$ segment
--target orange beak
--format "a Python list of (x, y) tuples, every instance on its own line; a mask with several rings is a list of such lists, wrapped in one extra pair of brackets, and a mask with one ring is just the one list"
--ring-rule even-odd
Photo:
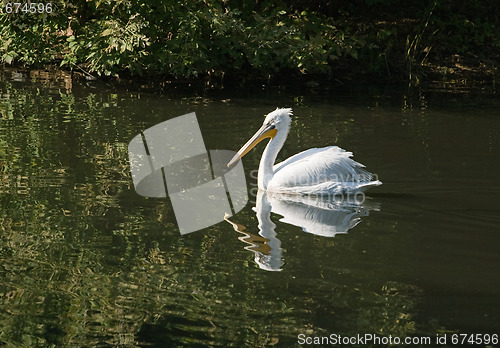
[(274, 125), (264, 124), (252, 137), (237, 153), (231, 160), (227, 165), (229, 167), (238, 161), (260, 142), (266, 138), (273, 138), (278, 133)]

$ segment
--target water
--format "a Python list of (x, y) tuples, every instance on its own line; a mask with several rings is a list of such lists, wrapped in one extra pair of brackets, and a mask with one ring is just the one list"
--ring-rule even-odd
[[(395, 337), (448, 335), (464, 333), (500, 333), (500, 279), (499, 274), (500, 210), (497, 203), (500, 144), (499, 102), (485, 95), (427, 92), (410, 98), (375, 88), (351, 90), (341, 86), (333, 90), (308, 88), (205, 92), (148, 89), (95, 82), (74, 82), (66, 76), (5, 72), (0, 87), (0, 344), (19, 346), (266, 346), (299, 346), (298, 335), (313, 336), (372, 334)], [(208, 149), (238, 149), (259, 128), (264, 115), (278, 106), (294, 107), (293, 127), (279, 160), (308, 148), (335, 144), (354, 153), (354, 159), (366, 165), (384, 184), (368, 192), (363, 212), (355, 212), (347, 233), (330, 238), (304, 232), (299, 226), (281, 221), (279, 215), (260, 209), (268, 227), (275, 224), (270, 251), (259, 238), (258, 213), (252, 210), (252, 203), (229, 220), (246, 228), (247, 237), (227, 221), (181, 237), (169, 199), (144, 198), (135, 193), (129, 172), (127, 144), (137, 133), (162, 121), (195, 111)], [(256, 193), (252, 171), (257, 169), (263, 144), (243, 158), (250, 192)], [(265, 270), (271, 264), (282, 271)], [(272, 209), (280, 210), (279, 202), (273, 202)]]

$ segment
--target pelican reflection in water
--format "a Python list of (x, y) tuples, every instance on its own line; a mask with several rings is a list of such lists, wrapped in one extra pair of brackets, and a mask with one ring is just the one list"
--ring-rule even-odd
[(271, 219), (271, 213), (279, 214), (282, 218), (278, 221), (299, 227), (305, 232), (324, 237), (333, 237), (338, 234), (345, 234), (359, 223), (362, 217), (369, 215), (370, 210), (379, 210), (379, 203), (365, 201), (361, 204), (346, 199), (340, 196), (336, 198), (328, 197), (317, 197), (271, 193), (259, 190), (257, 194), (255, 210), (258, 221), (258, 236), (246, 231), (246, 226), (230, 221), (226, 216), (226, 221), (230, 223), (235, 230), (244, 235), (238, 238), (249, 245), (244, 248), (253, 252), (255, 261), (260, 268), (269, 271), (281, 271), (283, 264), (281, 242), (277, 237), (276, 226)]

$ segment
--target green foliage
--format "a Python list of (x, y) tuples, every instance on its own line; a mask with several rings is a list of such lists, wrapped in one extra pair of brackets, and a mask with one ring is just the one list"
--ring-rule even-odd
[(61, 65), (69, 64), (74, 65), (85, 59), (90, 70), (107, 75), (114, 75), (121, 70), (126, 69), (133, 73), (140, 72), (144, 69), (140, 59), (149, 53), (145, 50), (149, 44), (148, 38), (143, 34), (141, 34), (141, 29), (147, 24), (138, 16), (134, 16), (129, 19), (127, 23), (123, 23), (118, 20), (110, 19), (102, 21), (94, 21), (88, 25), (93, 29), (88, 36), (81, 38), (77, 38), (72, 35), (66, 39), (69, 50), (63, 57)]
[(410, 71), (428, 59), (441, 60), (454, 54), (473, 54), (480, 57), (496, 57), (500, 47), (497, 16), (499, 6), (494, 0), (473, 1), (429, 0), (411, 4), (398, 0), (359, 0), (352, 2), (331, 1), (326, 4), (321, 1), (221, 1), (195, 0), (186, 2), (151, 0), (93, 0), (81, 1), (72, 0), (55, 4), (52, 13), (21, 14), (6, 14), (4, 2), (0, 2), (4, 11), (0, 15), (0, 61), (9, 64), (16, 62), (28, 65), (44, 64), (56, 61), (62, 66), (81, 69), (100, 75), (117, 75), (121, 73), (171, 76), (181, 78), (230, 75), (244, 77), (266, 77), (281, 73), (330, 73), (335, 66), (379, 73), (401, 71), (411, 76)]
[(49, 15), (45, 13), (41, 14), (37, 13), (34, 14), (21, 12), (8, 14), (4, 11), (6, 2), (0, 1), (2, 11), (0, 15), (0, 47), (0, 61), (10, 64), (15, 60), (22, 62), (29, 65), (40, 63), (47, 63), (54, 60), (56, 53), (56, 48), (61, 44), (61, 38), (59, 34), (64, 28), (65, 20), (59, 17), (49, 18)]
[(20, 15), (2, 15), (0, 33), (3, 44), (0, 48), (2, 61), (9, 64), (16, 60), (29, 65), (46, 63), (58, 59), (62, 66), (74, 67), (78, 65), (91, 72), (107, 75), (115, 75), (122, 71), (127, 71), (133, 74), (146, 72), (172, 75), (176, 77), (193, 77), (210, 74), (222, 75), (228, 72), (238, 74), (257, 74), (264, 77), (279, 71), (312, 72), (328, 72), (330, 63), (343, 55), (356, 56), (355, 41), (348, 43), (345, 34), (337, 29), (332, 19), (311, 12), (294, 10), (281, 5), (266, 7), (266, 11), (258, 12), (254, 9), (231, 7), (222, 3), (199, 0), (186, 3), (181, 2), (143, 1), (135, 2), (124, 0), (119, 1), (97, 0), (78, 4), (74, 1), (58, 7), (52, 14)]

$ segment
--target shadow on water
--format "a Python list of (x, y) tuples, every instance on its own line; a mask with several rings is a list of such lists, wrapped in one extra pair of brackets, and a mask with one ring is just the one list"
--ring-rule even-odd
[[(79, 83), (65, 77), (55, 81), (22, 73), (1, 78), (0, 85), (0, 333), (0, 344), (14, 346), (146, 346), (150, 345), (219, 346), (298, 346), (298, 335), (319, 336), (376, 333), (382, 336), (434, 336), (438, 333), (493, 333), (500, 325), (500, 285), (498, 277), (500, 212), (496, 203), (500, 147), (500, 122), (497, 105), (491, 99), (424, 93), (424, 108), (401, 110), (400, 95), (377, 89), (357, 94), (351, 90), (335, 96), (327, 91), (287, 90), (235, 93), (221, 91), (203, 96), (176, 92), (156, 94), (92, 82)], [(385, 183), (369, 192), (367, 206), (313, 204), (260, 195), (255, 212), (250, 204), (236, 215), (205, 230), (180, 236), (170, 200), (139, 197), (133, 190), (126, 144), (143, 130), (164, 120), (195, 111), (207, 148), (236, 150), (262, 121), (262, 116), (277, 106), (294, 107), (293, 127), (278, 160), (315, 146), (337, 145), (349, 150)], [(256, 187), (251, 172), (257, 168), (262, 150), (249, 153), (244, 160), (250, 192)]]

